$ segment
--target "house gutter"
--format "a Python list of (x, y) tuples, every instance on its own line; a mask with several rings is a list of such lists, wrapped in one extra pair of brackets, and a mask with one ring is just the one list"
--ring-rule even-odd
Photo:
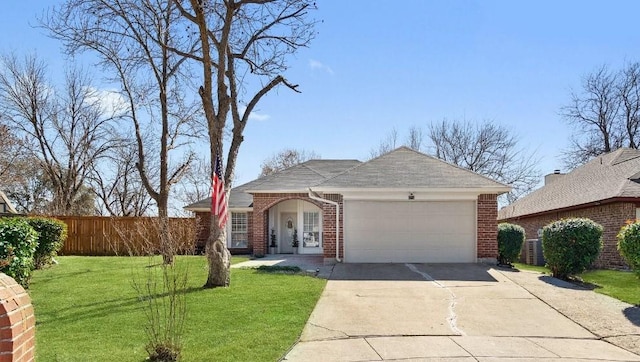
[(320, 197), (310, 188), (309, 189), (308, 196), (313, 200), (334, 205), (336, 208), (336, 223), (335, 221), (336, 229), (336, 262), (342, 262), (339, 256), (339, 248), (340, 244), (339, 241), (340, 231), (339, 226), (340, 228), (339, 221), (340, 207), (338, 202), (333, 201), (325, 199)]

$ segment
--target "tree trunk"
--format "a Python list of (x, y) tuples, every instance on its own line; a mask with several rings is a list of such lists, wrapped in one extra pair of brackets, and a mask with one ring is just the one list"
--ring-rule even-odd
[(225, 245), (226, 237), (225, 232), (219, 228), (217, 216), (211, 215), (211, 231), (206, 246), (206, 251), (209, 267), (209, 271), (207, 280), (203, 288), (229, 287), (230, 283), (230, 263), (231, 255)]

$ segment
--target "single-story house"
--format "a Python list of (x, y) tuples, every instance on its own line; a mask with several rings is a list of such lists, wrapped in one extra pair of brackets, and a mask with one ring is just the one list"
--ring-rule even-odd
[[(270, 239), (275, 235), (277, 246), (274, 253), (294, 253), (291, 243), (294, 233), (299, 237), (298, 254), (323, 254), (326, 263), (341, 261), (352, 263), (371, 262), (419, 262), (432, 263), (455, 262), (495, 262), (497, 255), (497, 196), (509, 191), (510, 187), (483, 176), (405, 147), (401, 147), (381, 156), (365, 162), (354, 160), (311, 160), (233, 188), (229, 196), (228, 248), (233, 252), (250, 252), (259, 256), (269, 252)], [(195, 213), (202, 226), (199, 239), (206, 239), (210, 214), (210, 199), (205, 199), (184, 208)]]
[(15, 208), (10, 201), (4, 192), (0, 191), (0, 215), (5, 214), (17, 214), (17, 212)]
[(545, 177), (545, 185), (537, 190), (499, 211), (498, 216), (499, 222), (510, 222), (524, 227), (528, 239), (538, 238), (542, 227), (553, 221), (570, 217), (586, 217), (604, 226), (603, 247), (595, 267), (612, 268), (624, 267), (625, 263), (618, 252), (616, 235), (627, 221), (639, 218), (640, 206), (640, 150), (622, 148), (600, 156), (566, 174), (562, 174), (558, 171)]

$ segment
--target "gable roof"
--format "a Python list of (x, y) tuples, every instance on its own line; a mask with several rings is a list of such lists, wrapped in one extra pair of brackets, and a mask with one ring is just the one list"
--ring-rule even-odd
[(359, 160), (310, 160), (280, 171), (260, 178), (240, 186), (246, 191), (251, 192), (271, 192), (294, 191), (307, 192), (308, 187), (316, 185), (334, 176), (361, 164)]
[(348, 170), (317, 185), (316, 189), (320, 190), (343, 189), (381, 189), (404, 188), (427, 189), (474, 189), (485, 188), (494, 191), (488, 193), (502, 193), (510, 191), (509, 187), (484, 176), (433, 157), (403, 146)]
[[(464, 190), (472, 190), (490, 194), (501, 194), (511, 190), (508, 186), (476, 173), (406, 147), (402, 147), (363, 163), (357, 160), (310, 160), (233, 188), (229, 196), (229, 208), (252, 208), (253, 198), (252, 193), (306, 193), (311, 186), (316, 191), (391, 189), (412, 189), (416, 191), (421, 189)], [(206, 198), (183, 208), (192, 211), (210, 211), (211, 198)]]
[(575, 169), (569, 173), (560, 177), (510, 205), (503, 208), (499, 211), (498, 220), (506, 219), (582, 205), (618, 197), (640, 197), (640, 150), (621, 148), (615, 151), (597, 157), (582, 166)]
[[(229, 209), (248, 208), (253, 207), (253, 196), (248, 191), (258, 192), (263, 191), (275, 192), (280, 191), (293, 191), (308, 192), (307, 188), (357, 165), (361, 163), (359, 160), (327, 160), (318, 159), (314, 160), (310, 160), (266, 176), (261, 177), (257, 179), (233, 188), (231, 190), (229, 194)], [(209, 197), (184, 207), (184, 209), (192, 211), (206, 211), (210, 210), (211, 204), (211, 198)]]

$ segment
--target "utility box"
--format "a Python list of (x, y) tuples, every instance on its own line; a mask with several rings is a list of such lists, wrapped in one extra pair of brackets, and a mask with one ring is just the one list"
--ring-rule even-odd
[(525, 263), (531, 265), (544, 266), (546, 263), (544, 259), (542, 247), (542, 239), (526, 239), (523, 252), (525, 257)]

